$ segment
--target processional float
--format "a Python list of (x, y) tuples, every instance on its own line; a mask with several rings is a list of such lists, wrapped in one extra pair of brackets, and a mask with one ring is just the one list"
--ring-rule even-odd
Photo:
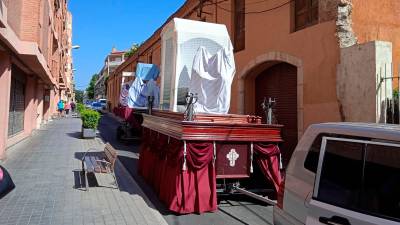
[[(217, 210), (217, 190), (243, 193), (267, 202), (273, 204), (269, 199), (251, 192), (240, 187), (240, 181), (251, 176), (256, 165), (262, 171), (263, 179), (268, 180), (273, 190), (277, 190), (281, 182), (281, 177), (279, 168), (280, 156), (278, 145), (282, 141), (281, 134), (282, 125), (262, 124), (259, 116), (228, 114), (231, 100), (231, 86), (235, 71), (233, 48), (225, 25), (174, 18), (165, 27), (162, 32), (162, 58), (160, 80), (160, 90), (153, 85), (144, 92), (148, 98), (154, 99), (153, 104), (146, 103), (150, 113), (143, 113), (142, 138), (138, 172), (148, 184), (152, 186), (161, 201), (166, 205), (168, 209), (177, 213), (199, 213)], [(158, 103), (158, 92), (160, 98)]]

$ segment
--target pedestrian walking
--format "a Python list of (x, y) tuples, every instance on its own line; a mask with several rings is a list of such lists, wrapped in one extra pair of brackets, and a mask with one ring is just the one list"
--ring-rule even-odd
[(59, 102), (57, 104), (59, 115), (59, 117), (62, 117), (63, 115), (64, 106), (64, 102), (61, 100), (59, 100)]
[(69, 102), (66, 102), (65, 106), (64, 107), (66, 115), (66, 117), (68, 117), (70, 109), (71, 109), (71, 106)]
[(71, 112), (74, 113), (75, 113), (75, 111), (76, 105), (74, 101), (73, 100), (70, 104), (71, 108)]

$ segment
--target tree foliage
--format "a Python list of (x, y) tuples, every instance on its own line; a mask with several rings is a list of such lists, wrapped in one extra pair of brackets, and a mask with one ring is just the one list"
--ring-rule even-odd
[(394, 98), (398, 98), (399, 94), (399, 89), (400, 87), (399, 87), (393, 91), (393, 96)]
[(138, 51), (140, 46), (142, 45), (140, 44), (133, 44), (129, 50), (123, 55), (127, 58), (128, 58), (132, 56)]
[(83, 103), (83, 94), (84, 94), (82, 90), (78, 90), (76, 89), (74, 90), (75, 96), (75, 101), (78, 103)]
[(93, 99), (94, 97), (95, 84), (99, 76), (98, 74), (94, 74), (91, 79), (89, 85), (86, 90), (88, 95), (89, 100), (90, 99)]

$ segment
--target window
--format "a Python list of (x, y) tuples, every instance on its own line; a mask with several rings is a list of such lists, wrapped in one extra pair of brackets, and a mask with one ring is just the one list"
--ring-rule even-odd
[(349, 139), (326, 138), (326, 146), (321, 169), (320, 175), (316, 180), (316, 192), (314, 189), (314, 198), (320, 201), (340, 207), (367, 214), (393, 220), (400, 221), (400, 145), (396, 144)]
[(17, 66), (13, 65), (11, 69), (12, 75), (10, 94), (9, 118), (8, 123), (8, 137), (11, 137), (15, 135), (24, 130), (24, 123), (25, 101), (25, 84), (26, 76), (23, 71), (18, 68)]
[(325, 137), (329, 137), (344, 138), (351, 139), (364, 140), (368, 141), (371, 139), (366, 137), (361, 137), (345, 135), (330, 133), (321, 133), (316, 137), (307, 154), (306, 158), (304, 162), (304, 168), (314, 173), (318, 172), (317, 171), (319, 156), (320, 151), (321, 147), (322, 138)]
[(320, 0), (295, 0), (295, 30), (299, 30), (318, 23), (318, 1)]
[(351, 209), (357, 207), (357, 200), (361, 189), (363, 149), (364, 145), (360, 143), (337, 141), (332, 141), (330, 139), (327, 143), (320, 178), (318, 193), (318, 200), (334, 205)]
[(236, 52), (245, 49), (245, 0), (233, 0), (233, 14), (232, 12), (233, 19), (233, 23), (234, 27), (233, 31), (234, 51)]
[(319, 153), (320, 151), (323, 134), (319, 134), (315, 139), (307, 154), (304, 164), (304, 168), (305, 168), (312, 172), (316, 173), (317, 172)]
[(376, 145), (371, 144), (366, 146), (366, 154), (362, 196), (360, 202), (360, 206), (362, 210), (369, 212), (373, 214), (400, 220), (400, 147)]

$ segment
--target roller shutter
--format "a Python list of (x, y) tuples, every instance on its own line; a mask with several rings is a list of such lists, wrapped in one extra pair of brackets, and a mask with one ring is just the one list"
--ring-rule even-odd
[(264, 97), (277, 99), (274, 113), (278, 123), (284, 125), (282, 132), (284, 142), (281, 147), (284, 165), (288, 165), (287, 164), (293, 151), (296, 146), (298, 140), (297, 111), (297, 69), (296, 67), (286, 63), (280, 63), (270, 67), (257, 76), (256, 81), (256, 113), (260, 116), (265, 117), (261, 107)]
[(10, 93), (9, 121), (8, 122), (8, 136), (10, 137), (15, 135), (24, 130), (24, 123), (25, 101), (25, 91), (26, 75), (19, 69), (15, 66), (12, 66), (12, 77)]

